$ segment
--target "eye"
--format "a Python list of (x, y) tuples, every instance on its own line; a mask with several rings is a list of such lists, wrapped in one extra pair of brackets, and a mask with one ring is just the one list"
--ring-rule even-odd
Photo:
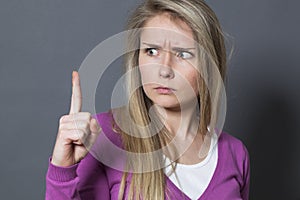
[(147, 55), (152, 56), (157, 56), (159, 53), (157, 49), (155, 48), (146, 48), (145, 51), (147, 54)]
[(178, 53), (177, 51), (176, 56), (183, 59), (189, 59), (195, 56), (194, 55), (194, 54), (190, 52), (182, 51), (179, 52)]

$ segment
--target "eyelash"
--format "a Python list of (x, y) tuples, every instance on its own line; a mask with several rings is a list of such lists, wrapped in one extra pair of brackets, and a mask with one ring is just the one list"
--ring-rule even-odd
[[(194, 54), (190, 52), (185, 51), (181, 51), (179, 52), (178, 52), (175, 54), (176, 56), (181, 58), (184, 59), (189, 59), (194, 57)], [(181, 53), (181, 55), (184, 54), (188, 54), (188, 58), (184, 58), (184, 56), (180, 56)]]
[[(189, 59), (194, 57), (194, 54), (190, 52), (186, 51), (179, 51), (175, 53), (175, 56), (180, 58), (183, 59)], [(157, 56), (159, 53), (157, 48), (145, 48), (145, 53), (150, 56), (152, 57), (153, 56)], [(150, 54), (149, 52), (154, 50), (157, 51), (157, 55)], [(183, 54), (188, 54), (188, 58), (183, 58), (185, 57), (181, 55)]]
[(145, 51), (146, 54), (152, 57), (152, 56), (156, 56), (155, 55), (151, 55), (149, 52), (152, 50), (153, 50), (157, 51), (157, 55), (158, 54), (158, 50), (155, 48), (146, 48)]

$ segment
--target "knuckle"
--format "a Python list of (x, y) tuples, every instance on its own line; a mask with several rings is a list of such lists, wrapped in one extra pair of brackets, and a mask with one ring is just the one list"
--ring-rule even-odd
[(74, 116), (74, 118), (73, 116), (71, 121), (70, 119), (70, 123), (72, 123), (72, 125), (76, 127), (80, 125), (81, 121), (81, 120), (78, 116)]
[(66, 116), (67, 115), (62, 115), (59, 120), (59, 123), (61, 123), (65, 120)]
[(88, 112), (82, 112), (82, 114), (86, 116), (89, 116), (92, 115)]
[(65, 126), (63, 122), (62, 121), (59, 125), (59, 129), (58, 127), (59, 130), (63, 130)]
[(68, 138), (67, 137), (67, 131), (65, 130), (60, 130), (59, 133), (59, 138), (64, 139)]
[(70, 119), (70, 120), (75, 121), (79, 119), (80, 114), (78, 113), (73, 113), (69, 115)]
[(91, 114), (88, 112), (83, 112), (83, 116), (85, 120), (89, 121), (91, 118)]
[(96, 119), (95, 122), (95, 127), (98, 133), (99, 132), (102, 130), (102, 129), (100, 125), (97, 121)]
[(97, 121), (95, 120), (94, 119), (91, 123), (91, 130), (93, 130), (93, 132), (98, 132), (102, 129), (101, 128)]
[(84, 127), (82, 127), (86, 130), (89, 130), (90, 126), (90, 124), (88, 123), (84, 123)]
[(95, 125), (96, 123), (97, 125), (97, 120), (93, 118), (90, 120), (91, 124)]
[(73, 133), (78, 139), (82, 139), (84, 135), (84, 133), (80, 130), (76, 129), (78, 130), (74, 130)]
[(82, 122), (77, 120), (75, 120), (71, 122), (73, 129), (77, 129), (81, 127)]

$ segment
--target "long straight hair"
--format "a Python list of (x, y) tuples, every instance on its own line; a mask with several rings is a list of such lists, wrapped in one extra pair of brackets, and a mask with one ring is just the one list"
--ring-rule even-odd
[[(199, 74), (198, 82), (200, 115), (198, 133), (204, 136), (207, 132), (207, 127), (212, 125), (214, 120), (212, 116), (216, 110), (212, 106), (212, 100), (217, 103), (221, 83), (215, 82), (216, 80), (209, 66), (216, 65), (223, 80), (225, 78), (226, 64), (226, 53), (223, 34), (218, 20), (215, 14), (203, 0), (147, 0), (139, 5), (128, 20), (127, 30), (143, 28), (146, 22), (150, 19), (158, 15), (167, 13), (173, 21), (180, 20), (186, 23), (193, 31), (194, 40), (200, 45), (198, 52), (198, 68), (202, 75)], [(157, 130), (161, 123), (158, 118), (149, 118), (149, 109), (152, 105), (151, 101), (146, 95), (141, 87), (141, 78), (138, 69), (129, 75), (127, 80), (128, 92), (130, 99), (128, 107), (130, 120), (127, 115), (122, 117), (122, 112), (119, 116), (121, 119), (122, 126), (128, 126), (125, 131), (121, 129), (116, 129), (121, 135), (125, 151), (136, 153), (142, 153), (153, 152), (167, 145), (170, 140), (170, 134), (165, 126), (155, 134), (151, 133)], [(120, 186), (119, 195), (119, 199), (164, 199), (172, 196), (165, 189), (165, 178), (164, 169), (156, 167), (163, 162), (163, 155), (150, 157), (142, 160), (127, 160), (127, 166), (133, 171), (142, 169), (146, 166), (154, 169), (154, 170), (142, 173), (133, 173), (129, 176), (128, 172), (124, 172)], [(130, 71), (139, 65), (139, 32), (133, 32), (128, 37), (127, 47), (130, 49), (138, 49), (128, 53), (124, 57), (126, 71)], [(147, 127), (150, 123), (155, 125), (150, 128), (141, 130), (129, 124), (128, 120), (132, 121), (140, 126)], [(215, 90), (209, 92), (206, 84), (212, 83), (216, 85)], [(211, 99), (212, 93), (213, 91), (215, 100)], [(130, 185), (127, 184), (130, 177)], [(125, 198), (125, 191), (128, 192)]]

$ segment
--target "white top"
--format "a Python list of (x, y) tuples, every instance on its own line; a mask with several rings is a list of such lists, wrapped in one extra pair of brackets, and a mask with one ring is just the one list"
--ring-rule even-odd
[[(208, 186), (213, 175), (217, 165), (218, 155), (217, 141), (218, 137), (214, 135), (211, 140), (210, 150), (209, 150), (208, 154), (204, 160), (199, 163), (192, 165), (187, 165), (178, 163), (175, 169), (175, 173), (171, 173), (169, 179), (186, 195), (193, 200), (199, 199), (200, 197)], [(170, 162), (169, 158), (165, 157), (166, 163), (165, 174), (169, 175), (172, 170), (172, 166), (170, 166)]]

